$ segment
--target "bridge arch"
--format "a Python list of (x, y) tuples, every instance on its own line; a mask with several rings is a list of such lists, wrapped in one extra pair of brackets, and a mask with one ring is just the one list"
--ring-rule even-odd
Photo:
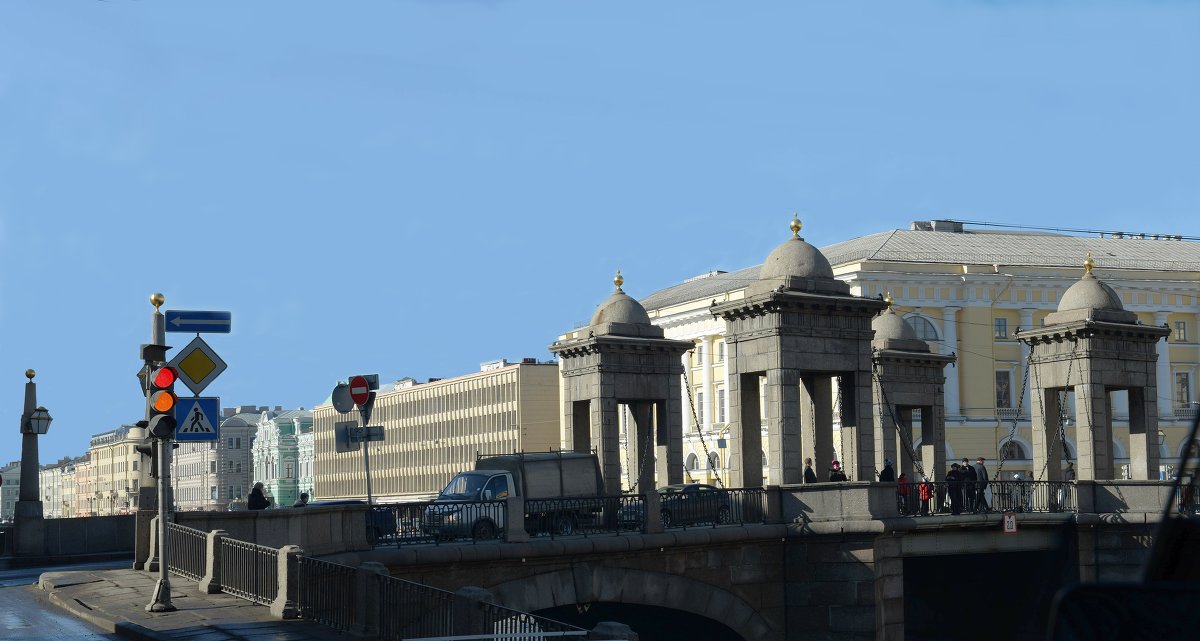
[(746, 601), (730, 592), (710, 584), (676, 575), (642, 570), (577, 564), (570, 569), (566, 568), (511, 580), (489, 587), (497, 602), (513, 609), (531, 612), (567, 605), (600, 602), (635, 604), (667, 608), (712, 619), (714, 613), (720, 613), (720, 621), (745, 639), (782, 640), (784, 633)]

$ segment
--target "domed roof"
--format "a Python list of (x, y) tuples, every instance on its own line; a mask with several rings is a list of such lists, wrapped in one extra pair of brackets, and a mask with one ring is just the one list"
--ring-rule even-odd
[(872, 328), (874, 332), (872, 343), (876, 348), (913, 352), (929, 352), (930, 348), (926, 342), (919, 337), (914, 329), (904, 318), (897, 314), (892, 306), (892, 300), (890, 292), (886, 300), (889, 307), (872, 320)]
[(621, 287), (624, 281), (619, 270), (613, 281), (616, 286), (614, 293), (607, 299), (599, 305), (590, 322), (591, 326), (607, 325), (611, 328), (612, 324), (650, 326), (651, 322), (646, 310), (638, 301), (624, 293)]
[(834, 277), (832, 267), (828, 260), (821, 252), (798, 235), (802, 225), (795, 215), (791, 224), (793, 237), (779, 246), (770, 253), (760, 269), (760, 279), (765, 280), (795, 278), (832, 280)]
[(887, 339), (902, 340), (921, 340), (911, 325), (889, 307), (887, 310), (875, 317), (872, 321), (872, 328), (875, 332), (874, 339), (879, 340)]
[(1117, 293), (1109, 286), (1098, 279), (1091, 271), (1094, 264), (1089, 253), (1085, 264), (1085, 275), (1065, 292), (1056, 310), (1060, 312), (1075, 310), (1100, 310), (1123, 311), (1123, 306)]

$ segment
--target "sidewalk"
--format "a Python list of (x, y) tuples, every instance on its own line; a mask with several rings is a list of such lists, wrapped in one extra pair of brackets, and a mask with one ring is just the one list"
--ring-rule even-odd
[(49, 572), (42, 574), (38, 586), (47, 593), (50, 602), (105, 631), (135, 641), (320, 641), (339, 634), (336, 630), (308, 621), (274, 619), (267, 608), (227, 594), (202, 594), (193, 580), (171, 576), (171, 600), (177, 611), (168, 613), (148, 613), (144, 608), (151, 600), (157, 575), (128, 569), (114, 570)]

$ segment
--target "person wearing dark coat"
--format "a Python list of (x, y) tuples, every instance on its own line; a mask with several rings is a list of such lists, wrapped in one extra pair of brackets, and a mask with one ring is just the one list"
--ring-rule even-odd
[(960, 466), (960, 472), (963, 478), (963, 497), (966, 510), (974, 512), (976, 509), (976, 495), (977, 473), (966, 457), (964, 457)]
[(884, 463), (885, 463), (883, 470), (879, 474), (879, 482), (895, 482), (896, 478), (892, 462), (890, 459), (885, 459)]
[(951, 506), (951, 514), (956, 515), (961, 514), (963, 505), (963, 497), (962, 492), (964, 479), (958, 463), (954, 463), (946, 476), (949, 498)]
[(841, 469), (840, 463), (836, 460), (834, 460), (828, 473), (829, 482), (843, 482), (848, 480), (846, 475)]
[(262, 482), (257, 482), (252, 489), (247, 500), (247, 509), (252, 510), (259, 510), (266, 509), (270, 504), (270, 500), (266, 498), (263, 488)]
[(818, 478), (812, 467), (812, 459), (807, 457), (804, 461), (804, 471), (803, 478), (805, 484), (812, 484), (818, 482)]

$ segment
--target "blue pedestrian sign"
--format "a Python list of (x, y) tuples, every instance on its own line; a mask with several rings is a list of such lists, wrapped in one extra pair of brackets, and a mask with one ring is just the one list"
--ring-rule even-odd
[(176, 422), (175, 441), (214, 441), (219, 439), (219, 433), (220, 397), (185, 397), (179, 398), (176, 408)]
[(165, 323), (167, 332), (192, 333), (231, 333), (231, 312), (225, 311), (200, 311), (178, 310), (165, 310)]

